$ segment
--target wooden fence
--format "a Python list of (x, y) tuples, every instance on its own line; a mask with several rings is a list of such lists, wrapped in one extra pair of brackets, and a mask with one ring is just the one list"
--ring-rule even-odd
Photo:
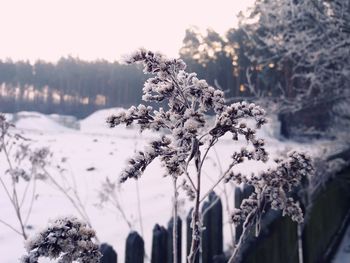
[[(341, 235), (350, 215), (350, 168), (347, 168), (329, 181), (317, 194), (313, 199), (313, 204), (307, 216), (306, 223), (302, 230), (302, 251), (303, 263), (321, 263), (330, 261), (341, 237)], [(270, 211), (266, 216), (263, 222), (262, 232), (258, 238), (250, 238), (244, 248), (242, 263), (300, 263), (298, 259), (298, 237), (297, 225), (288, 218), (275, 211)], [(202, 210), (205, 229), (202, 234), (202, 253), (196, 257), (196, 263), (222, 263), (227, 262), (227, 255), (224, 255), (223, 244), (222, 204), (219, 197), (213, 192), (203, 206)], [(172, 218), (166, 228), (156, 224), (153, 231), (151, 258), (151, 263), (173, 263), (172, 254)], [(144, 242), (141, 236), (135, 232), (131, 232), (126, 240), (125, 263), (143, 263), (145, 254)], [(117, 254), (110, 245), (102, 244), (101, 249), (103, 256), (101, 263), (117, 263)], [(239, 207), (241, 201), (251, 193), (252, 189), (247, 187), (242, 190), (238, 188), (235, 191), (235, 207)], [(186, 253), (189, 254), (191, 233), (191, 210), (186, 220)], [(178, 217), (178, 242), (177, 246), (178, 254), (178, 263), (181, 263), (182, 247), (182, 222)], [(242, 231), (239, 226), (236, 230), (236, 241)]]

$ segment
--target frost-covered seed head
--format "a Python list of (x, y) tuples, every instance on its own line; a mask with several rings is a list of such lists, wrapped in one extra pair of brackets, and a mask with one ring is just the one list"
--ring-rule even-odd
[(63, 263), (81, 262), (92, 263), (98, 263), (102, 255), (101, 254), (98, 249), (98, 245), (91, 240), (95, 237), (95, 231), (88, 227), (87, 225), (76, 218), (72, 217), (64, 217), (56, 220), (49, 224), (47, 228), (26, 241), (26, 248), (28, 255), (22, 257), (21, 262), (26, 263), (38, 263), (40, 257), (46, 257), (50, 259), (58, 259), (58, 262)]

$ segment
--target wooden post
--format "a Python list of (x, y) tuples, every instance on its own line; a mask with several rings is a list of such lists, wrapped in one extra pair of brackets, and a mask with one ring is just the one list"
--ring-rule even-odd
[(204, 231), (202, 233), (202, 238), (201, 242), (202, 246), (202, 263), (210, 263), (214, 262), (214, 257), (223, 254), (223, 228), (222, 217), (223, 219), (222, 210), (222, 204), (220, 198), (213, 192), (211, 192), (207, 201), (203, 204), (202, 209)]
[(117, 263), (117, 254), (115, 250), (114, 250), (112, 246), (111, 246), (106, 243), (102, 243), (99, 248), (100, 251), (102, 255), (102, 258), (100, 259), (100, 263)]
[(144, 242), (142, 238), (137, 232), (133, 231), (128, 235), (126, 243), (125, 262), (126, 263), (143, 263), (144, 261), (145, 250), (144, 249)]
[[(240, 187), (235, 187), (234, 194), (234, 207), (237, 209), (239, 209), (243, 199), (243, 192)], [(235, 226), (235, 238), (236, 244), (237, 244), (242, 233), (243, 229), (242, 224), (237, 225), (239, 226)]]
[(168, 236), (167, 230), (162, 226), (156, 224), (153, 229), (152, 250), (151, 259), (151, 263), (167, 263), (167, 254), (168, 248), (167, 244)]

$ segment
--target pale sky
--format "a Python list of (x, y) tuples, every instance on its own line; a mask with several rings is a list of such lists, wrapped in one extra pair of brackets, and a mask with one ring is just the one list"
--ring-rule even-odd
[(71, 55), (85, 60), (106, 59), (112, 61), (120, 58), (120, 56), (131, 52), (136, 48), (143, 47), (160, 52), (172, 57), (177, 55), (185, 33), (185, 29), (193, 25), (198, 26), (202, 31), (209, 27), (221, 33), (237, 24), (236, 14), (241, 10), (252, 4), (255, 0), (217, 0), (213, 1), (205, 0), (100, 0), (0, 0), (0, 59), (11, 58), (15, 60), (26, 59), (33, 61), (39, 58), (49, 61), (55, 61), (62, 56)]

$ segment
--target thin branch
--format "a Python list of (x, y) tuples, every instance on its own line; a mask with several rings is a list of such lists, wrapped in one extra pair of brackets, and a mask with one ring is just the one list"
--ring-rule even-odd
[[(57, 189), (63, 193), (71, 203), (79, 214), (86, 222), (88, 225), (88, 226), (92, 228), (92, 225), (90, 220), (86, 212), (84, 207), (81, 203), (79, 204), (67, 193), (66, 189), (63, 188), (51, 175), (45, 168), (42, 168), (45, 174), (51, 181)], [(98, 243), (99, 241), (99, 240), (97, 236), (95, 237), (97, 241)]]
[(132, 230), (133, 229), (132, 224), (128, 219), (125, 213), (123, 208), (122, 207), (116, 194), (114, 193), (113, 192), (112, 197), (114, 202), (113, 204), (122, 216), (122, 217), (127, 224), (130, 230)]
[[(189, 157), (188, 160), (186, 162), (184, 172), (189, 181), (190, 181), (191, 185), (192, 186), (194, 191), (196, 191), (196, 187), (188, 172), (188, 167), (191, 160)], [(194, 149), (192, 148), (194, 147), (192, 144), (191, 153)]]
[(208, 132), (204, 133), (204, 134), (200, 136), (198, 140), (200, 141), (206, 136), (210, 134), (211, 133)]
[(173, 178), (174, 197), (173, 204), (173, 240), (172, 238), (173, 244), (173, 263), (178, 263), (177, 246), (178, 241), (177, 228), (178, 207), (178, 201), (177, 182), (177, 178)]
[(200, 163), (199, 169), (201, 172), (202, 167), (211, 147), (215, 145), (215, 143), (219, 140), (215, 137), (213, 137), (210, 141), (210, 142), (204, 154)]
[(299, 262), (297, 263), (302, 263), (304, 262), (303, 253), (303, 238), (302, 240), (303, 229), (302, 224), (298, 223), (297, 228), (298, 244), (298, 256)]
[(232, 168), (236, 163), (234, 162), (232, 162), (229, 166), (227, 170), (220, 176), (216, 183), (214, 183), (214, 184), (200, 200), (200, 202), (203, 202), (207, 196), (211, 193), (216, 186), (225, 178)]
[(19, 231), (15, 229), (16, 228), (12, 226), (1, 219), (0, 218), (0, 223), (1, 223), (8, 227), (12, 230), (18, 234), (23, 237), (23, 234)]
[(23, 205), (27, 195), (28, 190), (32, 180), (32, 177), (31, 177), (28, 183), (27, 183), (21, 199), (20, 205), (18, 205), (22, 208)]
[[(229, 215), (231, 212), (229, 204), (230, 203), (229, 200), (228, 196), (229, 196), (227, 192), (226, 184), (224, 184), (224, 188), (223, 191), (225, 199), (225, 203), (226, 213)], [(224, 174), (223, 173), (223, 171), (219, 156), (217, 152), (215, 147), (213, 147), (214, 152), (216, 157), (219, 168), (220, 175)], [(230, 231), (231, 233), (231, 237), (232, 245), (234, 248), (235, 243), (233, 227), (232, 224), (229, 224)]]
[(28, 221), (33, 207), (34, 201), (36, 197), (35, 198), (36, 187), (36, 183), (34, 179), (33, 184), (33, 188), (31, 200), (29, 210), (25, 219), (25, 223), (26, 225)]
[[(14, 209), (21, 228), (22, 235), (25, 240), (27, 239), (27, 235), (25, 231), (25, 227), (23, 222), (19, 204), (17, 191), (16, 187), (16, 183), (14, 178), (11, 174), (12, 184), (12, 198), (9, 199), (12, 200), (13, 207)], [(6, 158), (7, 162), (9, 166), (10, 171), (14, 170), (13, 169), (12, 163), (9, 156), (9, 152), (7, 150), (6, 144), (3, 137), (2, 139), (1, 137), (2, 148)]]
[(0, 176), (0, 182), (3, 187), (5, 191), (5, 192), (12, 204), (13, 205), (15, 205), (13, 200), (12, 199), (11, 195), (10, 195), (9, 191), (6, 186), (4, 182)]
[(200, 241), (201, 224), (200, 219), (199, 213), (200, 199), (201, 179), (201, 171), (200, 166), (198, 167), (197, 168), (197, 186), (196, 191), (195, 206), (193, 210), (191, 226), (192, 230), (192, 236), (190, 252), (187, 258), (188, 262), (189, 263), (194, 263), (195, 261), (196, 255), (199, 249)]
[(140, 193), (139, 189), (138, 180), (135, 180), (136, 184), (137, 203), (138, 209), (139, 222), (140, 224), (141, 235), (144, 236), (143, 227), (143, 220), (141, 206), (141, 202)]
[(243, 230), (239, 240), (236, 246), (235, 247), (233, 252), (227, 263), (235, 263), (237, 258), (239, 258), (239, 253), (242, 247), (243, 242), (244, 243), (248, 236), (250, 225), (245, 226), (243, 223)]
[(188, 172), (188, 168), (189, 162), (187, 162), (185, 168), (184, 172), (189, 181), (190, 181), (191, 185), (192, 186), (194, 191), (196, 191), (196, 187)]

